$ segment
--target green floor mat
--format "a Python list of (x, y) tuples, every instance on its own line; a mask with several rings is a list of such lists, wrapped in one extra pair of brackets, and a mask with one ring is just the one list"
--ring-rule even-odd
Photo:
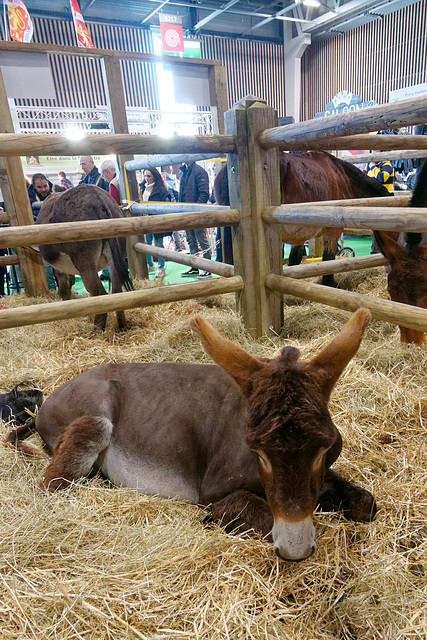
[[(353, 248), (356, 257), (367, 255), (369, 255), (371, 250), (372, 238), (371, 236), (354, 236), (350, 235), (348, 236), (344, 236), (344, 245), (342, 246)], [(286, 244), (284, 246), (284, 258), (288, 258), (290, 250), (290, 245)]]
[[(167, 261), (165, 265), (165, 270), (166, 274), (163, 280), (164, 284), (181, 284), (188, 282), (197, 281), (197, 276), (189, 277), (182, 277), (181, 274), (189, 270), (189, 266)], [(73, 290), (79, 294), (82, 295), (88, 294), (81, 280), (80, 276), (76, 276), (76, 281), (74, 286), (73, 284)], [(156, 280), (155, 276), (155, 272), (149, 274), (149, 278), (154, 281)], [(102, 281), (107, 291), (109, 285), (108, 281)], [(213, 274), (212, 273), (213, 278), (219, 277)], [(202, 271), (198, 272), (202, 274)]]
[[(164, 284), (181, 284), (186, 282), (197, 281), (197, 277), (182, 277), (182, 273), (186, 272), (191, 267), (168, 261), (165, 266), (166, 274), (164, 280)], [(344, 236), (344, 247), (350, 247), (354, 250), (356, 257), (370, 254), (372, 241), (371, 236)], [(73, 288), (78, 294), (83, 295), (88, 294), (79, 276), (76, 276), (76, 282)], [(284, 258), (289, 257), (290, 245), (284, 245)], [(155, 272), (149, 274), (150, 280), (156, 280), (155, 276)], [(103, 283), (107, 291), (109, 282), (105, 281)], [(212, 275), (214, 278), (219, 276)]]

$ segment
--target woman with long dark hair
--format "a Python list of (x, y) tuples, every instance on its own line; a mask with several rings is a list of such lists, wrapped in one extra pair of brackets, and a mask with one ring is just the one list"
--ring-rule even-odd
[[(171, 201), (171, 196), (167, 187), (159, 171), (155, 168), (144, 169), (144, 180), (140, 186), (142, 202), (153, 201)], [(147, 244), (151, 245), (154, 237), (154, 243), (156, 247), (163, 248), (163, 238), (172, 234), (168, 233), (146, 234), (146, 240)], [(165, 277), (165, 260), (158, 256), (158, 267), (155, 274), (156, 279)], [(146, 257), (149, 271), (154, 271), (153, 258), (148, 253)]]

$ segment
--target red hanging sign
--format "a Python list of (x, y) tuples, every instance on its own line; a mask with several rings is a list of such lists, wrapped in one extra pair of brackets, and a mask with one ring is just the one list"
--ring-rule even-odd
[(24, 3), (22, 0), (4, 0), (5, 16), (7, 9), (7, 14), (9, 25), (11, 39), (20, 42), (30, 42), (33, 34), (33, 26), (32, 21)]
[(162, 49), (165, 52), (184, 52), (184, 44), (183, 29), (180, 16), (164, 14), (159, 14)]
[(70, 0), (71, 9), (75, 28), (76, 35), (79, 47), (94, 48), (94, 46), (86, 26), (77, 0)]

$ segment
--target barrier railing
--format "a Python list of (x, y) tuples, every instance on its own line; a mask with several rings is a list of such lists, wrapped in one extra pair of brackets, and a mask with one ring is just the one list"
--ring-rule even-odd
[[(281, 297), (285, 292), (351, 310), (362, 304), (371, 308), (375, 317), (422, 331), (427, 330), (427, 310), (325, 288), (295, 279), (321, 273), (334, 273), (351, 269), (350, 263), (363, 267), (386, 264), (382, 256), (368, 256), (364, 259), (340, 260), (328, 265), (305, 265), (283, 269), (281, 257), (281, 237), (279, 225), (294, 224), (423, 232), (427, 231), (427, 209), (407, 208), (408, 195), (392, 198), (280, 205), (277, 147), (320, 144), (343, 144), (343, 133), (353, 134), (376, 129), (427, 122), (427, 98), (419, 98), (283, 127), (275, 127), (276, 114), (266, 105), (250, 97), (243, 105), (226, 113), (226, 134), (215, 136), (175, 137), (167, 140), (156, 136), (100, 135), (81, 142), (70, 142), (62, 136), (43, 136), (0, 134), (0, 155), (8, 156), (37, 154), (118, 153), (144, 153), (148, 151), (158, 154), (227, 153), (231, 208), (202, 205), (153, 203), (133, 204), (132, 211), (142, 214), (153, 213), (142, 217), (0, 229), (0, 247), (26, 247), (34, 244), (157, 233), (176, 230), (238, 225), (233, 231), (235, 265), (216, 265), (210, 270), (226, 277), (207, 282), (178, 285), (81, 301), (51, 304), (19, 311), (19, 320), (11, 319), (16, 310), (0, 315), (0, 328), (56, 319), (103, 312), (227, 291), (239, 291), (239, 305), (249, 330), (256, 336), (280, 329), (282, 303)], [(425, 149), (426, 138), (417, 136), (392, 136), (396, 145), (408, 137)], [(183, 255), (179, 260), (182, 264), (201, 265), (204, 259)], [(137, 243), (137, 250), (160, 255), (161, 249)], [(382, 144), (388, 136), (379, 136), (374, 141)], [(296, 278), (284, 277), (282, 273), (292, 274)]]

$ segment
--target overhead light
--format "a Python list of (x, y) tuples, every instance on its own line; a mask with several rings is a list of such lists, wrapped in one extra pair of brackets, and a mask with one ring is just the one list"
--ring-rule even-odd
[(76, 127), (68, 127), (64, 132), (65, 137), (72, 141), (77, 141), (82, 139), (85, 137), (85, 133), (83, 130)]
[(322, 4), (318, 1), (320, 0), (303, 0), (303, 4), (306, 6), (313, 7), (318, 7)]

